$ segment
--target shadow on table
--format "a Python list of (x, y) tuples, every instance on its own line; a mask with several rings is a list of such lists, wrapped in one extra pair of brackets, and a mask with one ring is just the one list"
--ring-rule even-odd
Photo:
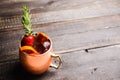
[[(54, 72), (50, 71), (49, 70), (42, 74), (38, 75), (34, 75), (30, 74), (23, 69), (19, 62), (16, 63), (12, 65), (11, 63), (9, 66), (5, 65), (3, 65), (1, 69), (1, 65), (0, 68), (2, 71), (0, 74), (0, 80), (39, 80), (37, 79), (41, 80), (45, 80), (48, 79), (53, 76), (54, 76)], [(6, 68), (6, 66), (8, 67), (9, 68)], [(11, 65), (13, 66), (10, 66)]]

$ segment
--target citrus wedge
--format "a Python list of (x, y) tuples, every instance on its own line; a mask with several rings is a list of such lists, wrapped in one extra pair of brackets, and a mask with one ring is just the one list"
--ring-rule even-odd
[(20, 46), (20, 51), (23, 52), (30, 54), (40, 54), (31, 46), (22, 46), (21, 48)]

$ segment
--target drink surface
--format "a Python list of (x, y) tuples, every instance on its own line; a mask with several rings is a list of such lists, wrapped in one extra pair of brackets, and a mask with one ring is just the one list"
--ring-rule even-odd
[[(29, 47), (31, 47), (34, 48), (34, 50), (36, 50), (36, 51), (38, 54), (42, 54), (49, 50), (50, 46), (51, 46), (51, 42), (50, 42), (50, 39), (44, 33), (38, 33), (34, 36), (34, 42), (32, 46)], [(27, 47), (25, 47), (26, 49), (23, 50), (23, 52), (28, 53), (28, 54), (34, 54), (34, 51), (33, 50), (31, 50), (31, 48), (27, 49)], [(23, 47), (21, 42), (21, 46)], [(26, 45), (25, 45), (26, 46)]]
[(39, 51), (39, 54), (43, 54), (44, 53), (48, 50), (49, 50), (51, 43), (50, 45), (50, 40), (46, 40), (48, 41), (44, 41), (43, 43), (38, 43), (38, 42), (33, 46), (38, 53)]

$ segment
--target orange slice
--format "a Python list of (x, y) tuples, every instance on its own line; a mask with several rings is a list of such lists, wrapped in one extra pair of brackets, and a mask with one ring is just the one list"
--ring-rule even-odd
[(31, 46), (22, 46), (20, 49), (20, 51), (30, 54), (40, 54)]

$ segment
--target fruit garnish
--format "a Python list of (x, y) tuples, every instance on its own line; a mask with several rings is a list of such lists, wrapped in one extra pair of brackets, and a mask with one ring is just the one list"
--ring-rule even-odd
[(20, 46), (20, 51), (23, 52), (30, 54), (40, 54), (31, 46), (22, 46), (21, 48)]
[(21, 46), (23, 46), (27, 45), (32, 46), (34, 42), (34, 38), (32, 34), (31, 34), (27, 36), (25, 34), (21, 41)]
[(27, 45), (32, 46), (34, 43), (34, 36), (32, 35), (33, 31), (31, 25), (31, 16), (28, 8), (25, 4), (23, 7), (23, 14), (21, 20), (21, 22), (25, 30), (25, 34), (22, 40), (21, 41), (21, 46), (23, 46)]
[(42, 44), (46, 41), (48, 41), (50, 39), (46, 36), (47, 35), (41, 32), (40, 32), (38, 33), (37, 34), (36, 38), (37, 42), (38, 42)]
[(41, 54), (45, 52), (49, 49), (51, 44), (48, 36), (42, 32), (40, 32), (36, 34), (35, 39), (34, 48)]

